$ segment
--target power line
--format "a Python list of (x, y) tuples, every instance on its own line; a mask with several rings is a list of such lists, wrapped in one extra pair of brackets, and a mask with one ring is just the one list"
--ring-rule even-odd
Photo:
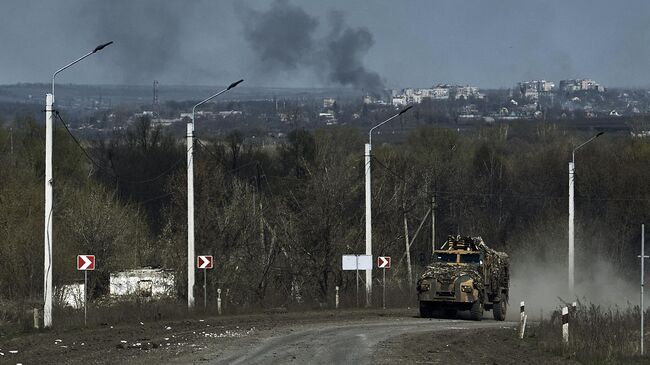
[(175, 162), (168, 168), (159, 174), (154, 177), (142, 180), (126, 180), (121, 178), (109, 168), (100, 164), (92, 158), (85, 148), (81, 144), (78, 140), (72, 133), (68, 127), (66, 123), (60, 115), (59, 111), (55, 109), (55, 115), (66, 130), (77, 146), (81, 149), (85, 156), (94, 166), (103, 171), (114, 177), (117, 181), (130, 184), (140, 184), (152, 182), (157, 180), (163, 177), (172, 171), (179, 164), (185, 159), (184, 157), (179, 159)]
[[(538, 195), (516, 194), (491, 193), (469, 192), (459, 192), (434, 190), (433, 193), (440, 196), (445, 199), (444, 195), (451, 196), (460, 196), (483, 197), (492, 197), (536, 200), (536, 199), (553, 200), (564, 200), (568, 197), (560, 196)], [(599, 197), (583, 197), (575, 199), (581, 201), (650, 201), (650, 197), (647, 198), (637, 197), (603, 198)], [(372, 159), (378, 163), (383, 168), (397, 179), (404, 181), (404, 178), (400, 176), (375, 157), (372, 155)]]

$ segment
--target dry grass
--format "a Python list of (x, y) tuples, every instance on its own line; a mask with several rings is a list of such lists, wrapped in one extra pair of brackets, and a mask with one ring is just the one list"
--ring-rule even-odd
[[(543, 319), (531, 334), (537, 341), (541, 348), (587, 364), (650, 364), (650, 357), (640, 357), (640, 312), (638, 306), (629, 306), (625, 308), (614, 307), (605, 309), (598, 305), (590, 304), (588, 305), (578, 302), (577, 310), (570, 311), (569, 328), (569, 341), (566, 345), (562, 342), (561, 317), (559, 310), (554, 312), (550, 319)], [(649, 323), (650, 317), (650, 312), (645, 311), (645, 323)], [(645, 331), (646, 354), (649, 344), (647, 334), (649, 329)]]

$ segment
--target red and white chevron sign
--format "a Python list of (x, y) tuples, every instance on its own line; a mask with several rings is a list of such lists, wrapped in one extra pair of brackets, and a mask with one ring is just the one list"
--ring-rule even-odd
[(386, 257), (379, 256), (377, 262), (377, 267), (380, 268), (386, 269), (390, 269), (391, 265), (391, 257), (386, 256)]
[(213, 256), (209, 255), (201, 255), (197, 256), (197, 268), (202, 269), (212, 269), (213, 267)]
[(77, 270), (84, 271), (91, 270), (95, 270), (95, 256), (93, 255), (78, 255), (77, 258)]

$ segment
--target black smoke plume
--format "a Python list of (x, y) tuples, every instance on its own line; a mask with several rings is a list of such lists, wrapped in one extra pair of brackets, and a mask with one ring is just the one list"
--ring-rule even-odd
[(256, 65), (260, 71), (266, 72), (302, 70), (306, 69), (323, 79), (325, 83), (349, 86), (375, 92), (381, 91), (384, 87), (382, 80), (376, 72), (368, 70), (363, 63), (363, 58), (375, 42), (372, 35), (366, 28), (353, 28), (346, 25), (343, 15), (339, 12), (332, 12), (330, 18), (330, 30), (328, 35), (317, 39), (315, 33), (319, 25), (318, 19), (305, 12), (301, 7), (292, 4), (287, 0), (276, 0), (268, 10), (262, 11), (247, 9), (240, 11), (245, 36), (256, 57)]

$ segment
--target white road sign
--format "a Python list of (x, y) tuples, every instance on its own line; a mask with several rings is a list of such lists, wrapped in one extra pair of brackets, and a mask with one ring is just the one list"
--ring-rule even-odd
[(372, 255), (342, 255), (342, 270), (371, 270), (373, 265)]

